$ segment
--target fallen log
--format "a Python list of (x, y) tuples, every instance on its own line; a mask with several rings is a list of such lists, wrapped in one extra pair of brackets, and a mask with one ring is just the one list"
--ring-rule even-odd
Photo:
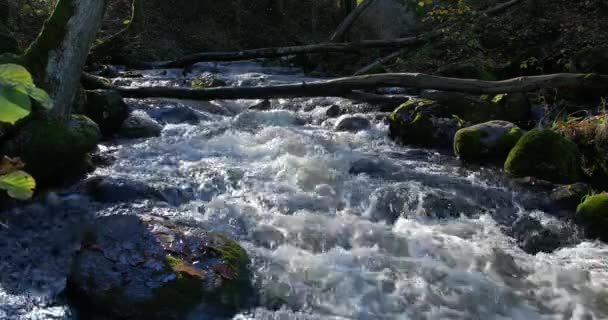
[(366, 0), (361, 3), (352, 11), (350, 13), (343, 21), (334, 32), (331, 36), (329, 40), (330, 42), (334, 42), (338, 39), (341, 39), (343, 36), (360, 16), (375, 0)]
[(396, 58), (402, 54), (405, 50), (406, 49), (401, 49), (399, 50), (379, 59), (360, 69), (353, 74), (355, 76), (361, 75), (365, 74), (374, 69)]
[(182, 68), (200, 62), (225, 61), (232, 61), (247, 60), (261, 58), (273, 58), (298, 54), (326, 53), (337, 52), (346, 52), (372, 48), (378, 48), (401, 47), (415, 44), (419, 41), (416, 36), (396, 39), (386, 40), (369, 40), (357, 42), (341, 43), (325, 43), (310, 45), (286, 47), (274, 47), (239, 51), (225, 52), (212, 52), (192, 54), (173, 61), (157, 64), (156, 68)]
[(329, 96), (347, 98), (356, 90), (366, 90), (387, 87), (400, 87), (462, 92), (476, 94), (499, 94), (504, 93), (527, 92), (545, 88), (608, 88), (608, 75), (564, 73), (522, 77), (499, 81), (487, 81), (475, 79), (466, 79), (443, 77), (418, 73), (387, 73), (339, 78), (309, 82), (253, 87), (221, 87), (205, 89), (174, 88), (166, 87), (141, 87), (137, 88), (109, 85), (101, 81), (96, 81), (97, 86), (106, 89), (117, 90), (124, 98), (170, 98), (196, 100), (235, 99), (262, 99)]

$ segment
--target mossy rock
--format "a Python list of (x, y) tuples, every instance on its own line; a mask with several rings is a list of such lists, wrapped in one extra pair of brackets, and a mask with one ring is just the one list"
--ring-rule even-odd
[(58, 184), (83, 174), (90, 170), (89, 153), (95, 150), (101, 136), (98, 126), (90, 119), (84, 116), (74, 115), (66, 122), (36, 117), (26, 120), (14, 137), (5, 143), (3, 150), (7, 155), (20, 157), (26, 164), (26, 170), (33, 175), (39, 185), (45, 186)]
[(523, 136), (510, 152), (504, 166), (506, 171), (512, 175), (517, 176), (532, 176), (545, 180), (558, 183), (572, 183), (578, 181), (581, 177), (581, 168), (580, 153), (575, 143), (555, 132), (550, 130), (546, 130), (534, 129)]
[(68, 295), (83, 312), (97, 313), (116, 318), (137, 319), (182, 319), (197, 306), (210, 307), (223, 317), (229, 318), (247, 303), (251, 288), (248, 255), (238, 243), (221, 234), (207, 230), (187, 228), (157, 217), (149, 216), (138, 217), (121, 215), (101, 218), (87, 231), (82, 248), (76, 255), (68, 277)]
[(111, 137), (119, 131), (129, 114), (128, 106), (127, 106), (118, 92), (105, 90), (97, 90), (93, 91), (86, 91), (84, 104), (74, 112), (80, 113), (85, 115), (97, 123), (104, 137)]
[(461, 129), (455, 134), (454, 141), (454, 151), (457, 156), (464, 160), (477, 162), (485, 160), (500, 159), (504, 160), (510, 151), (523, 135), (523, 131), (519, 127), (509, 122), (496, 120)]
[(608, 240), (608, 193), (602, 193), (585, 197), (579, 205), (577, 209), (577, 220), (586, 227), (586, 230), (591, 237), (597, 237), (603, 240)]
[(220, 87), (226, 86), (227, 84), (226, 82), (218, 78), (215, 74), (208, 72), (204, 72), (191, 81), (191, 87), (197, 89)]
[(431, 147), (446, 147), (451, 146), (453, 137), (455, 133), (459, 128), (459, 121), (452, 117), (443, 118), (434, 116), (431, 111), (438, 107), (436, 102), (431, 100), (414, 98), (408, 101), (392, 112), (389, 118), (389, 133), (392, 138), (399, 142), (404, 144)]

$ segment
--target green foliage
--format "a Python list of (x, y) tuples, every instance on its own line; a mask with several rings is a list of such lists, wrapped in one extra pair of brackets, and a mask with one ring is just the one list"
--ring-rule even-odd
[(29, 115), (31, 111), (31, 99), (36, 101), (49, 110), (52, 106), (52, 100), (45, 91), (36, 87), (34, 83), (31, 75), (24, 67), (14, 64), (4, 64), (0, 66), (0, 121), (13, 124), (17, 121)]
[(17, 170), (5, 175), (0, 176), (0, 189), (5, 190), (10, 197), (20, 200), (26, 200), (32, 197), (36, 186), (36, 182), (32, 176), (25, 172), (20, 170)]

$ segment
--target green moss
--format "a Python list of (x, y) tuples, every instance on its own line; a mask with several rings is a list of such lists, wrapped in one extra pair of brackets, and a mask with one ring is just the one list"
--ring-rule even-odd
[(224, 243), (220, 246), (214, 248), (223, 260), (227, 262), (235, 277), (224, 283), (219, 292), (215, 292), (210, 298), (229, 308), (236, 309), (243, 304), (242, 298), (248, 294), (242, 294), (251, 290), (250, 275), (248, 265), (250, 260), (245, 250), (235, 241), (228, 238), (221, 234), (214, 235)]
[(510, 150), (514, 147), (524, 134), (524, 132), (520, 127), (515, 127), (510, 130), (498, 138), (497, 143), (497, 151), (500, 153), (508, 154)]
[(536, 129), (529, 132), (521, 138), (511, 151), (505, 163), (505, 170), (509, 173), (516, 176), (532, 176), (551, 181), (561, 183), (569, 183), (578, 181), (581, 174), (580, 153), (577, 147), (573, 142), (550, 130), (542, 130)]
[(26, 164), (26, 170), (32, 174), (40, 185), (55, 184), (76, 175), (86, 172), (88, 154), (95, 149), (100, 139), (100, 132), (98, 126), (91, 120), (84, 116), (73, 116), (67, 123), (51, 119), (37, 118), (29, 119), (14, 139), (8, 142), (4, 151), (8, 154), (20, 157)]
[(483, 150), (483, 146), (481, 140), (487, 135), (483, 132), (475, 129), (464, 128), (457, 132), (454, 138), (454, 153), (463, 159), (476, 159), (482, 156)]
[(168, 272), (175, 272), (175, 280), (166, 283), (158, 288), (154, 289), (154, 298), (147, 304), (148, 308), (141, 308), (152, 314), (160, 312), (159, 308), (166, 310), (175, 310), (179, 311), (194, 307), (197, 304), (202, 302), (204, 295), (203, 285), (201, 278), (183, 271), (178, 271), (183, 267), (190, 265), (186, 262), (178, 258), (168, 255), (165, 259), (165, 264)]
[(585, 197), (577, 209), (577, 214), (584, 225), (586, 225), (591, 236), (595, 237), (599, 237), (603, 239), (608, 239), (608, 193), (603, 193)]

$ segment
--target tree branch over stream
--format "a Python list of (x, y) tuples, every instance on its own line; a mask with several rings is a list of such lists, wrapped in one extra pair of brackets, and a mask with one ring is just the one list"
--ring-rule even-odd
[(182, 68), (200, 62), (225, 61), (234, 61), (255, 59), (262, 58), (273, 58), (297, 54), (327, 53), (334, 52), (346, 52), (372, 48), (380, 48), (401, 47), (413, 45), (418, 43), (418, 37), (408, 37), (388, 40), (369, 40), (357, 42), (337, 43), (323, 43), (310, 45), (286, 47), (276, 47), (226, 52), (210, 52), (193, 54), (176, 60), (156, 65), (157, 68)]
[(499, 94), (504, 93), (527, 92), (545, 88), (608, 88), (608, 75), (564, 73), (522, 77), (499, 81), (487, 81), (475, 79), (466, 79), (443, 77), (418, 73), (387, 73), (348, 77), (299, 83), (251, 87), (222, 87), (203, 89), (177, 88), (167, 87), (124, 87), (112, 85), (98, 77), (87, 75), (83, 76), (83, 82), (100, 89), (117, 90), (124, 98), (170, 98), (194, 100), (237, 99), (262, 99), (330, 96), (339, 97), (352, 97), (354, 91), (368, 90), (386, 87), (396, 87), (430, 89), (471, 93), (476, 94)]

